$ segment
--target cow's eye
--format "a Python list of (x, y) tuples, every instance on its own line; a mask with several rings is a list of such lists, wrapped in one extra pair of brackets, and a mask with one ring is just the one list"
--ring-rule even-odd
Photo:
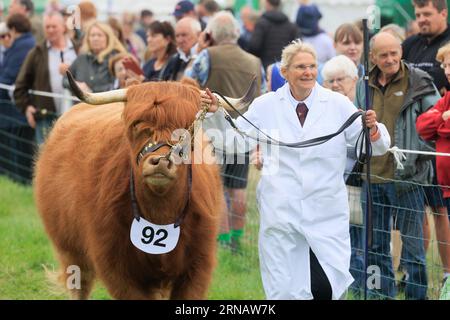
[(131, 126), (134, 130), (139, 124), (143, 122), (144, 121), (138, 120), (137, 120), (135, 121), (131, 124)]
[(150, 126), (144, 121), (135, 121), (134, 123), (133, 121), (132, 127), (133, 129), (138, 130), (150, 129)]
[(134, 138), (136, 139), (141, 136), (150, 137), (152, 133), (152, 132), (151, 128), (142, 121), (136, 121), (136, 122), (132, 124), (132, 130)]

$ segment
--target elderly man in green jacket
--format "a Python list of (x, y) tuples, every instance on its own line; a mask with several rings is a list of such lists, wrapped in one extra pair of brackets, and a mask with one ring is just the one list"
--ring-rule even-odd
[[(392, 216), (396, 214), (396, 226), (401, 232), (403, 244), (401, 264), (410, 276), (405, 288), (406, 299), (426, 299), (427, 283), (426, 263), (423, 236), (424, 195), (421, 186), (417, 185), (431, 183), (432, 175), (432, 167), (430, 159), (420, 155), (412, 154), (401, 160), (403, 168), (399, 169), (392, 154), (387, 154), (381, 156), (374, 156), (371, 160), (372, 175), (373, 225), (374, 229), (373, 244), (369, 254), (368, 266), (378, 266), (381, 273), (380, 286), (372, 289), (370, 293), (377, 298), (396, 298), (395, 278), (390, 251), (390, 236)], [(431, 77), (422, 70), (411, 67), (401, 60), (402, 49), (400, 40), (390, 33), (382, 32), (371, 38), (371, 59), (374, 65), (369, 74), (369, 83), (372, 107), (377, 114), (380, 122), (386, 125), (392, 140), (392, 144), (402, 149), (433, 151), (418, 135), (415, 128), (416, 118), (436, 103), (440, 97)], [(365, 105), (364, 83), (360, 81), (357, 88), (356, 102), (360, 107)], [(363, 203), (366, 199), (367, 183), (363, 181)]]

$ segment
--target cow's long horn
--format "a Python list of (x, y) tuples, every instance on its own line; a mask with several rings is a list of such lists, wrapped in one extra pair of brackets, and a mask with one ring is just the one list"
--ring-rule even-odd
[(70, 86), (72, 91), (80, 100), (89, 104), (95, 105), (106, 104), (116, 102), (125, 102), (127, 99), (127, 89), (121, 89), (115, 90), (99, 93), (91, 93), (83, 91), (78, 85), (70, 71), (67, 71), (67, 75)]
[[(238, 110), (242, 110), (249, 106), (256, 96), (257, 94), (257, 81), (256, 77), (254, 77), (246, 93), (240, 98), (233, 98), (225, 97), (228, 101), (235, 108)], [(223, 98), (218, 95), (216, 95), (222, 106), (228, 111), (234, 111)]]

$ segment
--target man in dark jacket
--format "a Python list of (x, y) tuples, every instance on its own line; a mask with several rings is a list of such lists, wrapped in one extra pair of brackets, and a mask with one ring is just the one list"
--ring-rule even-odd
[(427, 72), (433, 77), (435, 85), (442, 95), (450, 89), (450, 85), (439, 62), (436, 59), (438, 49), (450, 40), (450, 29), (447, 23), (448, 10), (446, 0), (413, 0), (416, 17), (420, 30), (419, 34), (411, 36), (403, 42), (403, 58), (414, 66)]
[[(15, 81), (21, 66), (30, 50), (35, 46), (35, 40), (31, 32), (31, 25), (29, 19), (20, 14), (15, 14), (8, 17), (7, 25), (12, 43), (11, 47), (5, 51), (3, 66), (0, 72), (0, 84), (12, 85)], [(0, 99), (9, 100), (10, 98), (8, 92), (5, 90), (0, 90)]]
[(279, 10), (281, 0), (265, 0), (265, 9), (266, 11), (257, 22), (253, 33), (250, 40), (249, 48), (249, 52), (260, 58), (265, 69), (266, 67), (272, 63), (280, 60), (282, 49), (292, 41), (300, 37), (300, 31), (296, 25), (290, 22), (287, 16)]
[[(76, 57), (76, 53), (72, 42), (65, 35), (65, 29), (64, 18), (60, 13), (52, 12), (44, 17), (45, 40), (38, 44), (31, 50), (23, 64), (15, 84), (14, 98), (17, 106), (25, 115), (28, 123), (31, 127), (36, 129), (36, 134), (35, 136), (37, 144), (42, 144), (49, 129), (56, 117), (62, 114), (73, 102), (62, 98), (62, 96), (69, 95), (64, 90), (62, 84), (63, 80), (63, 76)], [(29, 89), (58, 94), (61, 96), (52, 98), (39, 95), (30, 95)]]

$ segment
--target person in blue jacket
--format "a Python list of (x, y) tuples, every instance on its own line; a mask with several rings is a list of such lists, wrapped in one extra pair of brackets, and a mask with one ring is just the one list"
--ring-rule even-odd
[[(28, 53), (35, 45), (35, 39), (31, 32), (31, 25), (30, 21), (26, 16), (19, 14), (12, 14), (7, 21), (8, 32), (13, 44), (5, 52), (2, 68), (0, 70), (0, 84), (12, 85), (14, 84), (21, 67)], [(0, 100), (10, 100), (10, 96), (8, 91), (3, 88), (0, 92)]]

